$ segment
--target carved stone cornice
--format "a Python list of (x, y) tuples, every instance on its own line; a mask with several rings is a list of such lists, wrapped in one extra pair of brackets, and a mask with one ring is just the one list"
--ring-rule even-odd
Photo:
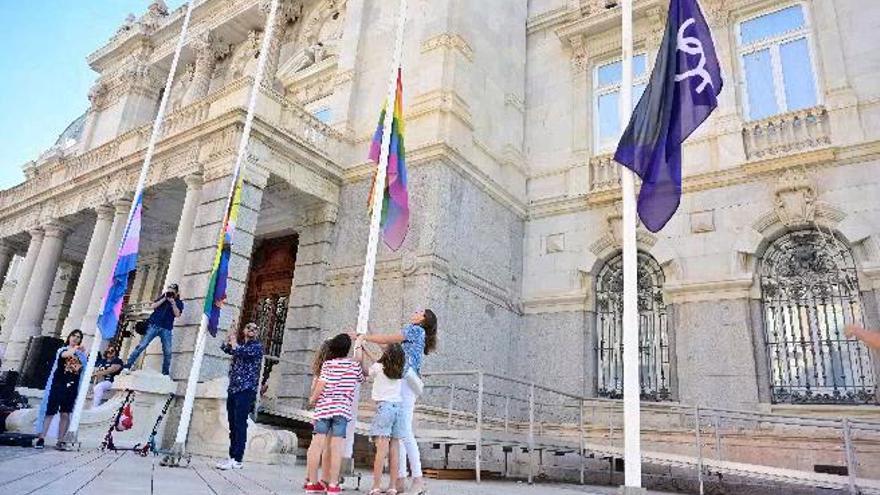
[(460, 34), (447, 32), (434, 36), (423, 41), (421, 45), (421, 53), (424, 54), (434, 50), (441, 49), (458, 51), (463, 56), (470, 62), (473, 62), (474, 56), (473, 50), (470, 45)]

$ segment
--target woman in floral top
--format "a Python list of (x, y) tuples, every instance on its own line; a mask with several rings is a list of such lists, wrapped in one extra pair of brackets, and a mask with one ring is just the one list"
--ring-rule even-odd
[(243, 329), (238, 332), (230, 332), (226, 342), (220, 346), (222, 351), (233, 356), (229, 372), (229, 382), (227, 400), (227, 411), (230, 435), (229, 459), (219, 462), (216, 467), (224, 470), (241, 468), (247, 437), (248, 415), (253, 408), (258, 390), (259, 376), (263, 354), (263, 346), (257, 338), (257, 324), (248, 322)]

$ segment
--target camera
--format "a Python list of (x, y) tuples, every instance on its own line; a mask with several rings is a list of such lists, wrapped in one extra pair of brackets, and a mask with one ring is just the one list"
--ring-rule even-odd
[(165, 293), (165, 297), (168, 298), (174, 298), (176, 297), (176, 293), (173, 291), (168, 291)]

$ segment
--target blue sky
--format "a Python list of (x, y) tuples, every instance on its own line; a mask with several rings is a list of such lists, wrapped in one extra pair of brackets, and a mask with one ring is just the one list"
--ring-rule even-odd
[[(0, 91), (0, 189), (5, 189), (23, 181), (21, 166), (49, 147), (68, 124), (85, 111), (88, 106), (87, 92), (98, 75), (87, 66), (85, 57), (104, 44), (122, 23), (129, 12), (139, 16), (146, 10), (151, 0), (0, 0), (3, 16), (3, 27), (0, 34)], [(170, 10), (182, 4), (182, 0), (166, 0)]]

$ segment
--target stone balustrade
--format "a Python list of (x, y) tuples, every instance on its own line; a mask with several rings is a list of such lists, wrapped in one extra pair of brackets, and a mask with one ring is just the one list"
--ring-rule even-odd
[(591, 193), (615, 189), (621, 187), (620, 184), (621, 177), (620, 172), (620, 165), (614, 161), (612, 154), (603, 154), (591, 157), (589, 162), (590, 180), (589, 189)]
[(762, 120), (744, 123), (742, 132), (746, 156), (749, 161), (769, 158), (816, 149), (830, 144), (829, 121), (826, 109), (821, 106), (810, 108), (773, 116)]
[[(113, 162), (142, 151), (146, 148), (152, 128), (152, 121), (120, 135), (110, 141), (78, 155), (65, 156), (36, 165), (34, 174), (23, 183), (0, 193), (0, 210), (22, 202), (37, 195), (74, 182)], [(324, 156), (327, 160), (335, 160), (345, 139), (339, 132), (326, 125), (297, 103), (291, 101), (272, 89), (265, 86), (261, 88), (261, 96), (269, 104), (258, 104), (257, 118), (288, 133), (301, 144)], [(160, 140), (184, 133), (212, 119), (227, 115), (232, 111), (245, 111), (253, 83), (253, 77), (243, 77), (166, 116), (160, 135)]]

